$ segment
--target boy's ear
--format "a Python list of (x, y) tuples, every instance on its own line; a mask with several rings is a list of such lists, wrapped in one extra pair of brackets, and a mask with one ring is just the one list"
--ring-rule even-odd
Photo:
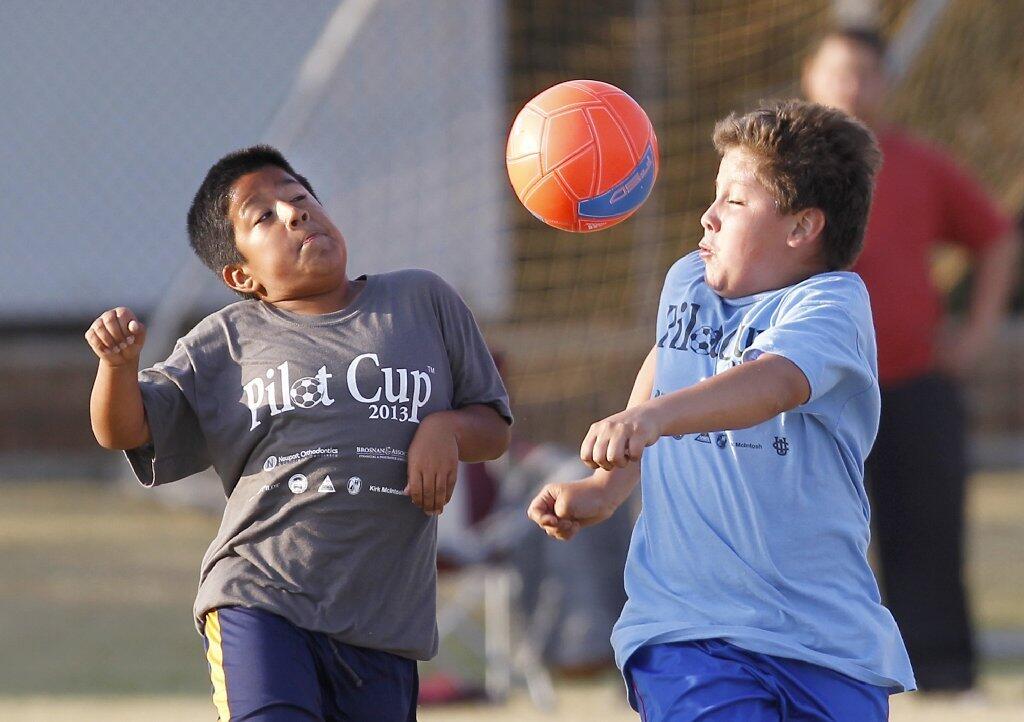
[(796, 215), (794, 229), (790, 232), (790, 236), (787, 242), (790, 247), (797, 248), (812, 243), (821, 239), (825, 226), (826, 220), (823, 210), (816, 208), (809, 208), (799, 211)]
[(258, 285), (256, 281), (245, 266), (240, 264), (232, 264), (222, 267), (222, 279), (228, 287), (237, 292), (245, 294), (254, 294)]

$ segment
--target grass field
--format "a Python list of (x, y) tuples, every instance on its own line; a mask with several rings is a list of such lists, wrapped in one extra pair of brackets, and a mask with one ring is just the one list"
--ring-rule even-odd
[[(163, 507), (145, 498), (86, 483), (5, 483), (0, 499), (0, 720), (73, 720), (77, 722), (145, 719), (150, 722), (214, 719), (199, 637), (193, 631), (190, 613), (199, 560), (219, 521), (209, 515)], [(1023, 631), (1024, 623), (1024, 476), (1011, 474), (985, 474), (975, 478), (971, 496), (970, 578), (978, 621), (984, 630)], [(546, 720), (599, 722), (638, 719), (623, 703), (621, 682), (611, 673), (598, 680), (558, 683), (559, 706), (554, 712), (537, 712), (521, 692), (501, 708), (478, 705), (423, 709), (421, 720)], [(956, 701), (921, 699), (905, 694), (894, 698), (892, 719), (898, 722), (1024, 721), (1024, 663), (1024, 659), (985, 663), (982, 698)]]

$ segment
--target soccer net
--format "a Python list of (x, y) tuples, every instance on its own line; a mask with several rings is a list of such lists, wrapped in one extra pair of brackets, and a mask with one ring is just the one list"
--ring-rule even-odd
[[(890, 107), (895, 120), (944, 145), (977, 174), (1009, 211), (1024, 204), (1024, 128), (1015, 109), (1024, 95), (1024, 46), (1019, 41), (1019, 29), (1024, 26), (1024, 4), (895, 0), (876, 3), (816, 2), (812, 0), (698, 0), (682, 3), (635, 0), (602, 3), (513, 0), (510, 4), (510, 118), (535, 92), (565, 79), (584, 77), (605, 80), (625, 89), (649, 112), (662, 150), (661, 173), (651, 198), (634, 218), (608, 231), (580, 236), (551, 230), (538, 223), (509, 196), (516, 278), (513, 310), (506, 322), (492, 329), (492, 341), (509, 356), (510, 382), (520, 420), (519, 433), (577, 444), (591, 422), (622, 407), (643, 356), (652, 345), (657, 296), (667, 268), (701, 239), (699, 217), (711, 198), (718, 160), (709, 140), (714, 121), (731, 111), (748, 109), (760, 99), (797, 95), (801, 63), (816, 35), (836, 20), (877, 21), (899, 61)], [(1024, 428), (1024, 404), (1018, 359), (1024, 355), (1023, 341), (1011, 332), (1004, 341), (1014, 348), (990, 361), (993, 371), (975, 384), (976, 425), (983, 430)], [(937, 259), (937, 281), (950, 289), (962, 284), (963, 258), (947, 254)]]
[(758, 0), (673, 3), (636, 0), (601, 3), (513, 0), (510, 4), (510, 117), (537, 91), (570, 78), (597, 78), (621, 87), (645, 108), (656, 130), (661, 148), (660, 176), (646, 205), (630, 220), (600, 233), (577, 235), (547, 229), (510, 199), (510, 221), (514, 229), (515, 289), (513, 311), (507, 322), (493, 329), (494, 345), (509, 355), (510, 385), (520, 422), (520, 433), (577, 445), (591, 422), (623, 407), (640, 364), (653, 342), (655, 311), (663, 276), (674, 260), (694, 248), (702, 235), (698, 219), (710, 200), (718, 160), (709, 138), (714, 121), (733, 110), (748, 108), (762, 98), (795, 94), (800, 63), (808, 41), (831, 20), (832, 3), (801, 0)]

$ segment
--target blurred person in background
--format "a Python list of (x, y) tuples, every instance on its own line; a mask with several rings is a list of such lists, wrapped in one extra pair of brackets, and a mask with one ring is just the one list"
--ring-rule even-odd
[[(514, 440), (505, 456), (495, 461), (460, 464), (455, 492), (438, 521), (438, 571), (466, 569), (482, 564), (508, 568), (515, 573), (515, 612), (522, 627), (515, 630), (517, 645), (525, 638), (548, 669), (562, 677), (586, 678), (615, 668), (609, 637), (626, 599), (622, 575), (636, 511), (632, 503), (623, 504), (604, 524), (582, 530), (576, 543), (567, 546), (536, 532), (534, 523), (521, 511), (544, 485), (580, 479), (588, 471), (576, 451), (555, 443), (536, 444)], [(420, 703), (455, 701), (480, 694), (467, 679), (459, 679), (451, 669), (422, 680)]]
[[(516, 608), (524, 627), (515, 632), (525, 636), (548, 668), (563, 677), (584, 678), (615, 668), (609, 637), (626, 599), (623, 583), (623, 570), (639, 499), (623, 504), (604, 524), (582, 530), (576, 543), (568, 546), (535, 532), (536, 527), (522, 510), (544, 485), (578, 479), (589, 472), (576, 451), (555, 443), (536, 443), (514, 438), (505, 455), (494, 461), (459, 464), (456, 488), (438, 521), (438, 567), (441, 572), (489, 564), (508, 567), (517, 576)], [(450, 702), (478, 696), (483, 692), (451, 670), (443, 670), (421, 681), (420, 701), (424, 704)], [(495, 365), (507, 385), (507, 361), (502, 353), (493, 353)]]
[[(866, 463), (884, 594), (904, 636), (921, 691), (957, 692), (972, 688), (976, 671), (974, 643), (963, 576), (965, 483), (968, 471), (965, 414), (960, 385), (990, 347), (1004, 316), (1020, 251), (1020, 240), (1010, 221), (975, 181), (945, 153), (887, 122), (883, 111), (887, 88), (885, 43), (877, 32), (865, 29), (838, 29), (825, 35), (804, 64), (803, 88), (808, 99), (847, 111), (871, 126), (877, 137), (884, 157), (877, 179), (863, 251), (853, 270), (860, 274), (869, 290), (878, 344), (878, 367), (882, 398), (880, 427), (876, 443)], [(965, 247), (972, 259), (973, 287), (965, 322), (954, 335), (947, 333), (945, 302), (930, 275), (932, 255), (941, 242)]]

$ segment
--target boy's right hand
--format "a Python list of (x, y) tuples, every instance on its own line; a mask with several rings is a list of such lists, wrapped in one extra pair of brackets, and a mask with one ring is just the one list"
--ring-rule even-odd
[(528, 508), (528, 516), (550, 536), (560, 540), (569, 540), (583, 527), (599, 523), (610, 517), (622, 501), (608, 488), (605, 480), (593, 476), (574, 482), (547, 484), (537, 495)]
[(145, 341), (146, 329), (131, 310), (125, 307), (118, 307), (102, 313), (91, 325), (85, 334), (85, 338), (102, 363), (115, 367), (136, 363)]

